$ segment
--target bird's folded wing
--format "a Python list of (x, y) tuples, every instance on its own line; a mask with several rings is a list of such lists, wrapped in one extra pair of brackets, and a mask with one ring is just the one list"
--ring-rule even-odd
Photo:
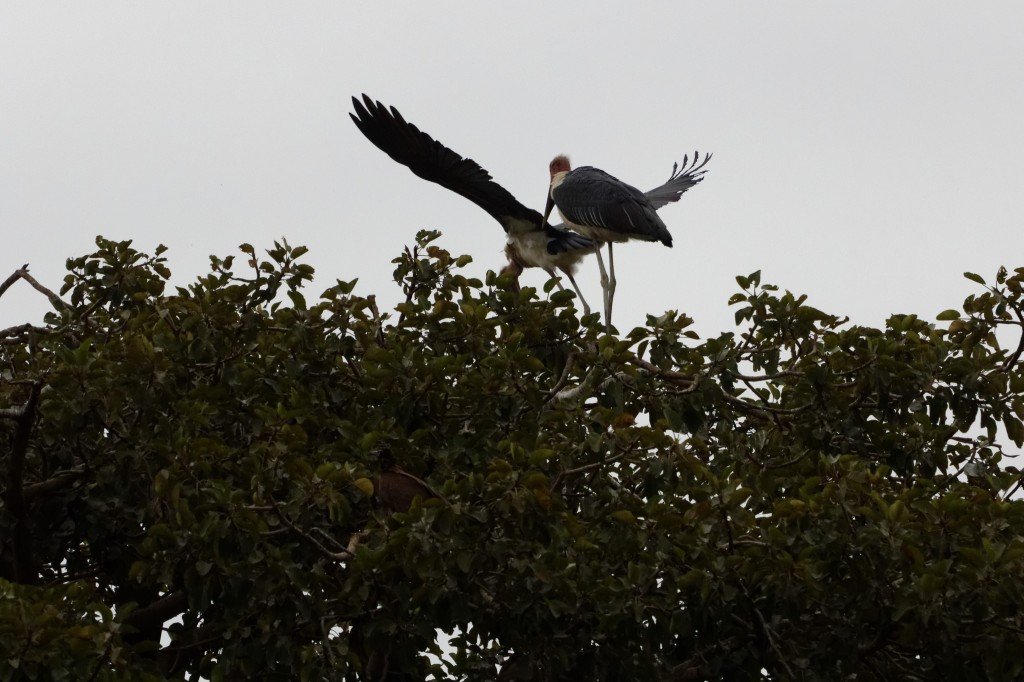
[(560, 212), (572, 223), (621, 231), (628, 231), (631, 211), (649, 205), (649, 201), (642, 192), (599, 169), (587, 166), (583, 166), (571, 171), (551, 193)]
[(561, 213), (568, 221), (577, 225), (603, 229), (633, 238), (651, 241), (656, 240), (671, 246), (671, 236), (650, 200), (639, 190), (596, 168), (585, 166), (569, 172), (558, 186), (552, 190), (552, 196)]
[(556, 226), (549, 226), (546, 230), (548, 236), (547, 247), (547, 252), (552, 255), (556, 255), (562, 253), (570, 253), (580, 251), (590, 251), (595, 248), (595, 244), (592, 240), (566, 228), (560, 224)]

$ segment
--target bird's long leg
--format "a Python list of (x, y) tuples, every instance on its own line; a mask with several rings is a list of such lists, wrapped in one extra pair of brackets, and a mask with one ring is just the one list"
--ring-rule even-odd
[(608, 291), (607, 314), (607, 323), (610, 328), (613, 306), (613, 300), (617, 284), (615, 276), (613, 252), (613, 243), (609, 241), (608, 243), (609, 259), (609, 284)]
[(608, 289), (609, 279), (603, 261), (600, 245), (595, 251), (601, 275), (601, 284), (603, 292), (603, 296), (605, 319), (606, 330), (609, 334), (611, 329)]
[[(582, 306), (584, 315), (590, 315), (590, 309), (588, 304), (572, 274), (568, 269), (562, 269), (562, 273), (568, 278)], [(556, 285), (560, 291), (566, 290), (558, 277), (556, 272), (552, 269), (544, 268), (551, 278), (556, 278)]]
[(561, 283), (560, 279), (557, 274), (553, 269), (549, 268), (543, 268), (550, 278), (555, 279), (555, 284), (559, 291), (564, 290), (564, 286)]
[(564, 269), (563, 272), (569, 280), (573, 288), (577, 295), (582, 306), (584, 315), (589, 315), (591, 311), (588, 304), (576, 282), (572, 274), (568, 269)]

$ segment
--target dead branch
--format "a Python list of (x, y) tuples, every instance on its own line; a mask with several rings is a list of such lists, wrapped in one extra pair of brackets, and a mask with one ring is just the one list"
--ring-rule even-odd
[(129, 614), (125, 619), (125, 623), (140, 631), (146, 631), (161, 628), (166, 621), (182, 613), (187, 608), (187, 597), (184, 591), (178, 590), (167, 594), (148, 605), (137, 609)]
[(24, 486), (23, 493), (26, 505), (37, 498), (59, 491), (72, 485), (86, 474), (85, 467), (77, 467), (75, 468), (56, 472), (49, 479), (39, 482)]
[(589, 397), (598, 384), (598, 378), (597, 365), (594, 365), (587, 373), (580, 384), (574, 387), (561, 390), (554, 395), (555, 400), (562, 401), (571, 401), (581, 397), (584, 400)]
[(0, 330), (0, 339), (4, 339), (8, 337), (17, 337), (29, 332), (34, 331), (40, 333), (44, 333), (48, 331), (46, 328), (35, 326), (29, 323), (25, 323), (23, 324), (17, 325)]
[(651, 373), (672, 383), (686, 387), (689, 387), (697, 382), (697, 375), (688, 375), (675, 371), (663, 369), (638, 357), (633, 361), (639, 367)]
[(567, 358), (561, 374), (555, 384), (545, 397), (541, 404), (545, 405), (555, 398), (564, 387), (571, 373), (575, 360), (575, 352), (570, 352)]
[(25, 264), (6, 279), (0, 286), (0, 297), (18, 280), (22, 279), (39, 292), (46, 296), (54, 308), (59, 311), (72, 310), (71, 306), (65, 302), (51, 290), (40, 283), (28, 272), (28, 264)]
[[(1007, 359), (1001, 367), (1001, 371), (1006, 372), (1010, 371), (1015, 365), (1024, 351), (1024, 329), (1022, 329), (1021, 336), (1016, 349), (1012, 355)], [(1011, 308), (1021, 324), (1024, 328), (1024, 318), (1018, 306), (1011, 304)]]
[(550, 486), (550, 490), (554, 491), (562, 480), (569, 476), (590, 471), (615, 462), (632, 453), (632, 450), (628, 450), (612, 457), (596, 462), (565, 470), (558, 473)]
[(727, 373), (740, 380), (747, 382), (755, 382), (776, 380), (781, 378), (792, 377), (803, 377), (804, 373), (799, 371), (785, 370), (773, 374), (759, 375), (746, 375), (731, 371)]
[(343, 561), (351, 558), (353, 556), (347, 551), (335, 552), (326, 547), (310, 534), (294, 525), (290, 519), (283, 513), (276, 501), (272, 501), (272, 505), (276, 514), (283, 523), (290, 529), (315, 547), (324, 557), (334, 561)]
[(28, 265), (27, 263), (10, 275), (0, 286), (0, 297), (17, 281), (22, 278), (22, 272), (27, 272)]

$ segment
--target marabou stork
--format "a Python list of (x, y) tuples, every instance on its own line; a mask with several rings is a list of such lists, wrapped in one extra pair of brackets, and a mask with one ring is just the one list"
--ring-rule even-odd
[[(573, 276), (576, 266), (585, 255), (596, 251), (597, 245), (591, 240), (560, 225), (552, 226), (538, 212), (523, 205), (509, 192), (493, 180), (488, 172), (475, 162), (456, 153), (406, 121), (394, 107), (389, 108), (363, 94), (361, 100), (352, 97), (355, 113), (350, 115), (357, 127), (373, 144), (417, 175), (457, 193), (475, 203), (501, 224), (507, 235), (505, 250), (508, 261), (502, 272), (512, 272), (517, 278), (525, 268), (540, 267), (553, 278), (557, 269), (566, 275), (578, 296), (585, 314), (589, 314), (589, 308)], [(656, 209), (676, 200), (696, 181), (681, 171), (677, 174), (675, 167), (669, 181), (645, 194)]]
[[(672, 238), (665, 224), (656, 212), (664, 203), (656, 190), (644, 193), (601, 170), (587, 166), (572, 170), (568, 157), (559, 154), (549, 164), (550, 184), (545, 212), (540, 222), (545, 224), (553, 208), (557, 207), (567, 227), (600, 244), (595, 252), (600, 270), (604, 301), (606, 327), (610, 330), (613, 297), (616, 285), (612, 247), (613, 243), (637, 239), (645, 241), (659, 241), (667, 246), (672, 247)], [(708, 153), (701, 162), (699, 154), (695, 152), (692, 162), (685, 156), (681, 168), (674, 165), (669, 184), (673, 184), (674, 195), (668, 201), (677, 201), (682, 192), (703, 180), (704, 167), (712, 156)], [(609, 273), (605, 270), (600, 247), (601, 243), (608, 243)]]
[(393, 512), (407, 512), (417, 497), (425, 501), (431, 499), (439, 498), (438, 494), (426, 483), (403, 469), (396, 464), (392, 464), (378, 475), (376, 480), (375, 491), (378, 498), (385, 507)]
[(432, 499), (439, 499), (448, 502), (424, 481), (400, 467), (389, 447), (383, 447), (375, 451), (380, 468), (380, 472), (374, 482), (374, 494), (384, 507), (393, 512), (408, 512), (417, 496), (424, 501)]

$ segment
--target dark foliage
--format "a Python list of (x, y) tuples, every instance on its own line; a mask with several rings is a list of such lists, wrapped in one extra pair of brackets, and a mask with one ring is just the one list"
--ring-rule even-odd
[[(1022, 332), (1022, 269), (996, 277), (958, 311), (943, 311), (939, 328), (913, 315), (893, 315), (883, 330), (853, 325), (761, 282), (758, 273), (738, 279), (736, 330), (700, 340), (685, 315), (669, 312), (623, 335), (606, 335), (597, 314), (579, 319), (570, 293), (514, 288), (491, 272), (484, 282), (462, 273), (469, 257), (454, 258), (425, 233), (394, 264), (406, 300), (386, 315), (342, 280), (311, 302), (301, 293), (314, 271), (298, 261), (306, 249), (277, 243), (265, 260), (246, 244), (239, 270), (230, 258), (213, 258), (211, 273), (171, 292), (161, 247), (150, 257), (126, 243), (99, 239), (97, 252), (74, 260), (58, 297), (21, 270), (0, 286), (2, 296), (22, 279), (49, 295), (55, 309), (42, 324), (0, 330), (0, 445), (4, 503), (0, 513), (0, 663), (4, 679), (158, 679), (198, 674), (212, 679), (496, 679), (635, 679), (1017, 679), (1024, 665), (1024, 504), (1017, 498), (1022, 476), (1002, 444), (1024, 441), (1024, 382), (1017, 343), (1000, 350), (995, 333), (1002, 324)], [(438, 628), (454, 635), (441, 663), (430, 662)], [(376, 497), (382, 484), (401, 487), (401, 505)]]

